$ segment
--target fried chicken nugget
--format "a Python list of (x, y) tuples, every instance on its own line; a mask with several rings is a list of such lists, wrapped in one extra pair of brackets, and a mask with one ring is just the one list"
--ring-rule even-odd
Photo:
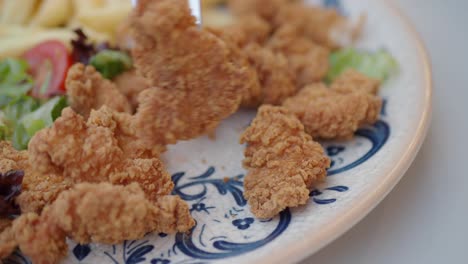
[(248, 171), (244, 184), (244, 196), (248, 201), (254, 215), (260, 218), (271, 218), (288, 207), (295, 207), (306, 204), (309, 199), (310, 189), (317, 183), (325, 179), (326, 170), (330, 165), (330, 161), (320, 144), (316, 142), (304, 131), (304, 127), (296, 117), (283, 107), (265, 105), (260, 107), (257, 116), (241, 137), (241, 143), (247, 143), (245, 154), (244, 165)]
[[(10, 142), (2, 141), (0, 144), (0, 172), (6, 172), (12, 170), (23, 170), (25, 173), (22, 184), (22, 192), (16, 199), (17, 204), (18, 204), (23, 212), (34, 212), (39, 211), (51, 200), (55, 199), (59, 192), (60, 192), (70, 186), (63, 178), (56, 176), (44, 175), (38, 176), (29, 165), (29, 156), (27, 151), (18, 151), (12, 146)], [(1, 231), (7, 226), (2, 225)], [(5, 223), (2, 219), (2, 223)]]
[(236, 15), (240, 16), (254, 14), (258, 15), (263, 18), (269, 21), (273, 20), (276, 16), (279, 11), (286, 5), (290, 3), (296, 2), (298, 0), (228, 0), (228, 6), (230, 10)]
[(304, 36), (313, 41), (321, 45), (331, 49), (335, 49), (345, 45), (349, 45), (357, 39), (361, 32), (361, 30), (365, 21), (365, 17), (361, 17), (358, 22), (354, 24), (346, 18), (338, 13), (335, 9), (306, 5), (301, 2), (284, 5), (280, 8), (273, 20), (273, 25), (277, 28), (286, 25), (290, 25), (298, 29), (301, 36)]
[(6, 172), (12, 170), (24, 170), (29, 167), (28, 156), (27, 151), (18, 151), (12, 146), (11, 142), (5, 141), (0, 141), (0, 172)]
[[(128, 99), (117, 89), (116, 85), (109, 80), (104, 79), (98, 71), (92, 66), (86, 66), (80, 63), (77, 63), (70, 68), (68, 72), (65, 85), (67, 92), (69, 104), (75, 111), (87, 118), (92, 110), (96, 110), (105, 105), (119, 112), (124, 112), (131, 113), (132, 109)], [(139, 83), (135, 83), (135, 85), (139, 85)]]
[(253, 42), (254, 43), (262, 44), (266, 42), (272, 32), (272, 28), (270, 24), (259, 16), (254, 14), (250, 14), (238, 18), (235, 23), (221, 28), (220, 31), (225, 35), (229, 36), (230, 40), (229, 42), (232, 42), (239, 47), (244, 47), (248, 44)]
[[(329, 89), (326, 85), (319, 83), (309, 85), (304, 88), (296, 95), (286, 100), (283, 105), (298, 117), (304, 125), (307, 132), (314, 137), (328, 139), (344, 139), (352, 137), (355, 131), (360, 127), (367, 124), (373, 124), (378, 120), (380, 111), (382, 106), (382, 99), (374, 95), (375, 87), (375, 81), (355, 72), (349, 72), (342, 75)], [(346, 80), (350, 78), (349, 82)]]
[(12, 220), (8, 218), (0, 218), (0, 261), (5, 258), (9, 256), (13, 252), (17, 245), (16, 244), (12, 235), (12, 231), (11, 227), (12, 223)]
[(293, 72), (290, 68), (287, 59), (280, 53), (276, 53), (267, 48), (262, 47), (256, 43), (249, 43), (243, 50), (251, 64), (256, 68), (257, 73), (261, 87), (261, 93), (258, 98), (252, 97), (251, 102), (245, 102), (244, 104), (256, 105), (267, 104), (279, 105), (287, 98), (295, 94), (297, 90), (295, 84), (295, 76)]
[(138, 95), (144, 90), (149, 88), (150, 86), (146, 79), (137, 74), (135, 70), (130, 70), (132, 71), (127, 71), (120, 74), (113, 79), (113, 81), (120, 92), (122, 94), (126, 97), (130, 104), (132, 108), (132, 112), (136, 111), (138, 104)]
[[(55, 219), (44, 212), (41, 216), (35, 213), (27, 213), (23, 214), (13, 222), (13, 226), (11, 231), (15, 247), (18, 246), (23, 254), (30, 258), (32, 263), (43, 264), (59, 263), (68, 253), (68, 247), (66, 241), (66, 233), (55, 224)], [(70, 219), (63, 220), (65, 221)]]
[[(34, 173), (35, 170), (31, 168), (29, 161), (29, 156), (27, 151), (18, 151), (9, 142), (4, 141), (0, 143), (0, 172), (6, 172), (12, 170), (23, 170), (25, 173), (22, 184), (22, 193), (15, 199), (23, 212), (36, 212), (41, 210), (49, 201), (54, 199), (60, 192), (71, 186), (71, 182), (65, 181), (62, 177), (55, 175), (39, 175)], [(3, 230), (5, 226), (0, 229)]]
[(16, 203), (20, 206), (22, 213), (27, 213), (31, 212), (40, 213), (45, 206), (55, 200), (62, 191), (67, 190), (73, 186), (73, 182), (72, 179), (66, 178), (61, 175), (53, 174), (44, 174), (38, 173), (33, 170), (26, 170), (25, 175), (23, 179), (22, 190), (21, 194), (16, 199)]
[(66, 237), (69, 237), (80, 243), (88, 243), (92, 242), (114, 244), (127, 240), (139, 239), (149, 232), (158, 232), (171, 233), (188, 231), (195, 223), (190, 214), (187, 204), (177, 196), (164, 196), (155, 201), (147, 199), (144, 192), (136, 182), (126, 186), (114, 186), (108, 183), (92, 184), (88, 183), (76, 184), (72, 189), (62, 192), (57, 200), (45, 209), (40, 216), (33, 213), (23, 215), (14, 221), (12, 230), (16, 243), (24, 254), (31, 258), (34, 263), (58, 263), (67, 253)]
[(333, 82), (330, 87), (333, 90), (337, 92), (346, 94), (356, 92), (363, 92), (367, 94), (373, 95), (377, 95), (381, 84), (379, 80), (371, 78), (353, 69), (348, 69), (338, 76)]
[(27, 175), (34, 184), (26, 184), (25, 189), (18, 199), (20, 206), (28, 211), (40, 212), (41, 207), (54, 201), (59, 193), (75, 183), (88, 182), (110, 182), (116, 184), (129, 184), (136, 181), (144, 189), (149, 199), (155, 199), (160, 196), (169, 194), (172, 190), (173, 186), (170, 176), (156, 154), (131, 136), (132, 128), (126, 127), (129, 125), (119, 121), (119, 115), (105, 107), (100, 110), (91, 112), (91, 116), (87, 122), (79, 115), (69, 108), (64, 109), (61, 117), (57, 119), (51, 127), (40, 131), (31, 140), (29, 146), (29, 159), (31, 164), (35, 164), (35, 169), (32, 176)]
[(238, 65), (237, 60), (227, 44), (218, 37), (206, 30), (197, 28), (186, 0), (161, 0), (155, 1), (141, 0), (130, 18), (135, 44), (133, 51), (134, 62), (137, 70), (140, 74), (149, 80), (153, 88), (144, 90), (139, 96), (140, 104), (135, 117), (138, 136), (149, 144), (165, 145), (174, 143), (178, 140), (187, 140), (213, 131), (222, 120), (238, 110), (245, 88), (244, 79), (248, 78), (246, 66)]
[(247, 15), (240, 19), (237, 23), (217, 30), (209, 29), (221, 38), (229, 45), (234, 45), (236, 50), (237, 57), (245, 57), (248, 63), (249, 75), (250, 78), (246, 79), (248, 89), (242, 98), (242, 106), (247, 107), (258, 107), (261, 103), (272, 104), (280, 104), (286, 98), (296, 93), (294, 72), (290, 69), (287, 58), (281, 54), (261, 45), (269, 38), (271, 28), (268, 23), (256, 15)]
[(11, 227), (11, 223), (10, 222), (9, 226), (2, 230), (0, 234), (0, 264), (2, 259), (6, 258), (12, 254), (16, 248), (17, 247), (17, 243), (15, 240), (13, 230)]
[(298, 34), (298, 29), (290, 24), (288, 24), (279, 28), (269, 40), (266, 47), (270, 47), (273, 51), (283, 53), (288, 60), (290, 66), (295, 73), (296, 77), (296, 86), (301, 88), (308, 84), (309, 84), (323, 80), (329, 69), (329, 50), (315, 43), (311, 40)]

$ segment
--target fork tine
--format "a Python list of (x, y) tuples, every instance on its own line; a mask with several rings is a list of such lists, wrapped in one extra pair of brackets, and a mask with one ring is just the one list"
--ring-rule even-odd
[(202, 25), (201, 0), (189, 0), (189, 5), (192, 11), (192, 15), (196, 18), (196, 23), (199, 27), (200, 26)]

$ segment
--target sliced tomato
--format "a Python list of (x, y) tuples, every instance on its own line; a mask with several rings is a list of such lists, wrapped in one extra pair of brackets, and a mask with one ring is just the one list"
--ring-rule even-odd
[(53, 40), (49, 40), (41, 43), (31, 49), (24, 54), (24, 58), (28, 61), (31, 75), (32, 75), (35, 83), (32, 92), (32, 96), (38, 98), (47, 98), (56, 95), (65, 93), (65, 81), (68, 70), (72, 64), (72, 59), (65, 45), (59, 41)]

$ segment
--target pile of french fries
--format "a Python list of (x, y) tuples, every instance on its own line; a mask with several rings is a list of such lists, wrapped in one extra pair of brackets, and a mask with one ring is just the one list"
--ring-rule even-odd
[[(97, 43), (104, 42), (115, 43), (121, 40), (117, 35), (119, 27), (131, 11), (131, 0), (0, 0), (0, 58), (19, 56), (27, 50), (37, 44), (46, 40), (53, 39), (59, 40), (68, 46), (74, 35), (73, 30), (80, 27), (92, 41)], [(205, 15), (204, 23), (209, 25), (218, 24), (226, 24), (230, 22), (230, 17), (214, 11), (212, 7), (221, 3), (226, 0), (202, 0)]]

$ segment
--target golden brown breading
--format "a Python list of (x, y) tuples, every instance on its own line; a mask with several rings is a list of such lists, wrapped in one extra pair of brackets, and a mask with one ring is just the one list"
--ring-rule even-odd
[(22, 192), (16, 199), (16, 201), (20, 207), (22, 212), (39, 212), (46, 204), (55, 199), (60, 192), (71, 187), (71, 181), (64, 181), (63, 176), (40, 174), (35, 173), (35, 165), (32, 169), (29, 165), (29, 156), (27, 151), (18, 151), (8, 142), (0, 142), (0, 172), (6, 172), (10, 170), (23, 170), (25, 173), (22, 184)]
[(262, 47), (255, 43), (249, 43), (243, 50), (251, 64), (256, 68), (261, 88), (261, 93), (258, 98), (252, 97), (253, 99), (251, 105), (270, 104), (280, 104), (287, 98), (295, 94), (296, 90), (294, 73), (290, 69), (287, 59), (280, 53), (273, 53), (270, 49)]
[(26, 170), (29, 166), (28, 159), (28, 155), (27, 151), (19, 151), (14, 148), (10, 142), (4, 141), (0, 141), (0, 173), (4, 173), (11, 170)]
[[(30, 161), (35, 167), (35, 172), (39, 175), (60, 175), (64, 181), (55, 184), (66, 184), (69, 179), (72, 183), (89, 182), (105, 182), (109, 181), (116, 184), (129, 184), (133, 182), (138, 182), (151, 200), (160, 196), (169, 194), (173, 187), (170, 176), (157, 156), (143, 148), (139, 151), (129, 149), (138, 145), (137, 141), (126, 141), (130, 136), (122, 136), (125, 125), (121, 123), (117, 124), (115, 116), (109, 113), (113, 113), (110, 109), (105, 107), (100, 110), (92, 112), (87, 124), (81, 115), (78, 115), (69, 108), (64, 109), (61, 117), (57, 119), (51, 127), (38, 132), (31, 140), (29, 145)], [(26, 191), (28, 196), (42, 194), (41, 184), (30, 186)], [(49, 203), (56, 197), (47, 196), (43, 198)], [(43, 181), (48, 178), (37, 177)], [(28, 191), (35, 192), (29, 195)], [(46, 181), (46, 186), (51, 183)], [(43, 190), (48, 190), (45, 185)]]
[[(378, 119), (382, 103), (381, 98), (361, 91), (346, 93), (338, 92), (327, 87), (322, 82), (304, 87), (297, 95), (286, 100), (283, 105), (298, 117), (304, 125), (307, 132), (315, 138), (333, 139), (336, 138), (344, 139), (352, 137), (355, 131), (362, 125), (375, 123)], [(343, 90), (351, 90), (352, 89), (339, 88)]]
[(113, 80), (117, 88), (127, 99), (132, 107), (133, 112), (135, 111), (138, 105), (138, 96), (140, 92), (150, 87), (148, 81), (144, 78), (137, 74), (135, 70), (130, 70), (132, 71), (127, 71), (115, 77)]
[(14, 239), (11, 227), (13, 221), (7, 218), (0, 218), (0, 262), (1, 264), (1, 260), (11, 255), (12, 253), (15, 249), (17, 245)]
[(254, 65), (249, 62), (247, 57), (245, 53), (240, 49), (240, 44), (236, 44), (235, 35), (231, 34), (231, 32), (220, 29), (208, 28), (207, 30), (219, 37), (225, 42), (230, 51), (232, 55), (231, 57), (235, 60), (237, 65), (245, 68), (245, 75), (243, 80), (244, 86), (242, 97), (242, 106), (247, 107), (254, 107), (258, 106), (259, 100), (261, 96), (262, 92), (262, 88), (259, 79), (257, 71)]
[(360, 91), (368, 94), (375, 95), (378, 93), (380, 86), (380, 81), (376, 79), (370, 78), (363, 74), (353, 69), (348, 69), (341, 74), (335, 79), (330, 87), (333, 90), (342, 93), (347, 93), (358, 92)]
[(14, 238), (13, 230), (11, 227), (11, 222), (8, 227), (4, 229), (0, 232), (0, 264), (2, 259), (6, 258), (11, 255), (16, 248), (17, 244)]
[(269, 37), (271, 33), (272, 29), (269, 23), (257, 15), (253, 14), (249, 15), (246, 15), (238, 18), (235, 23), (221, 28), (220, 31), (225, 35), (229, 36), (231, 42), (232, 42), (239, 47), (243, 47), (249, 43), (255, 42), (253, 43), (263, 44)]
[(273, 20), (279, 11), (287, 4), (295, 2), (297, 0), (228, 0), (228, 6), (230, 10), (236, 15), (240, 16), (254, 14), (258, 15), (263, 18), (269, 21)]
[(73, 186), (73, 181), (60, 175), (38, 173), (33, 170), (27, 170), (23, 179), (22, 192), (16, 199), (17, 202), (21, 209), (22, 213), (27, 213), (31, 212), (40, 213), (45, 206), (55, 200), (61, 192), (70, 188)]
[(134, 117), (126, 113), (119, 113), (105, 106), (97, 111), (92, 110), (89, 118), (87, 121), (87, 126), (92, 126), (107, 127), (111, 129), (117, 141), (119, 146), (122, 150), (125, 157), (130, 158), (145, 158), (158, 157), (160, 153), (164, 152), (166, 148), (165, 146), (144, 144), (144, 142), (137, 137), (136, 132), (137, 127), (133, 124), (134, 120)]
[(275, 27), (280, 27), (288, 24), (298, 29), (301, 35), (321, 45), (332, 49), (340, 47), (343, 44), (349, 44), (357, 38), (360, 33), (363, 21), (356, 25), (352, 25), (345, 17), (340, 15), (335, 9), (328, 9), (314, 6), (306, 5), (303, 3), (295, 3), (293, 4), (283, 5), (275, 17), (274, 22)]
[(154, 144), (165, 145), (174, 143), (178, 140), (187, 140), (211, 132), (216, 128), (220, 121), (238, 110), (245, 87), (246, 67), (239, 66), (227, 44), (213, 34), (197, 27), (186, 0), (162, 0), (156, 1), (140, 0), (130, 19), (136, 46), (133, 50), (134, 61), (137, 71), (150, 81), (151, 85), (156, 87), (143, 91), (139, 97), (140, 103), (136, 116), (137, 135), (148, 144)]
[[(31, 259), (32, 263), (42, 264), (59, 263), (59, 261), (67, 255), (68, 251), (68, 247), (65, 240), (66, 234), (52, 221), (56, 220), (43, 213), (41, 217), (35, 213), (27, 213), (22, 215), (14, 221), (12, 231), (14, 236), (14, 240), (19, 247), (22, 253)], [(62, 219), (66, 221), (71, 219)]]
[(74, 240), (80, 243), (88, 243), (93, 242), (113, 244), (119, 243), (125, 240), (133, 240), (141, 238), (148, 232), (156, 232), (171, 233), (188, 231), (195, 223), (190, 215), (188, 205), (177, 196), (165, 196), (153, 201), (146, 198), (143, 190), (135, 183), (125, 186), (114, 186), (108, 183), (94, 184), (76, 184), (70, 191), (63, 192), (60, 196), (45, 213), (61, 229)]
[(78, 62), (69, 69), (66, 80), (66, 88), (68, 97), (68, 101), (71, 107), (86, 118), (88, 117), (90, 112), (94, 109), (96, 110), (105, 105), (119, 112), (125, 112), (130, 113), (132, 112), (130, 104), (126, 97), (120, 93), (115, 84), (110, 81), (103, 78), (100, 73), (95, 70), (93, 66), (86, 66)]
[(304, 127), (298, 119), (285, 108), (265, 105), (260, 107), (257, 116), (241, 137), (241, 143), (248, 143), (245, 152), (244, 166), (249, 170), (244, 182), (244, 196), (248, 201), (254, 215), (260, 218), (268, 218), (272, 217), (288, 207), (294, 207), (305, 204), (309, 199), (310, 189), (317, 183), (323, 180), (326, 175), (326, 170), (331, 163), (319, 143), (313, 141), (311, 137), (304, 132)]
[(296, 74), (296, 83), (297, 87), (301, 88), (306, 85), (323, 80), (327, 73), (329, 68), (329, 50), (315, 43), (311, 40), (302, 36), (297, 32), (297, 28), (290, 23), (279, 28), (268, 42), (267, 46), (273, 50), (273, 51), (283, 53), (288, 60), (290, 66)]
[(191, 217), (187, 204), (178, 197), (174, 196), (165, 196), (160, 198), (155, 202), (147, 199), (142, 189), (135, 183), (125, 186), (114, 186), (108, 183), (94, 184), (84, 183), (75, 185), (72, 189), (62, 192), (57, 200), (45, 209), (40, 216), (34, 213), (24, 214), (14, 221), (11, 233), (5, 233), (13, 243), (18, 244), (22, 252), (29, 257), (33, 263), (58, 263), (67, 253), (66, 237), (69, 237), (80, 243), (88, 243), (92, 242), (113, 244), (128, 240), (141, 239), (147, 232), (158, 232), (171, 233), (188, 231), (195, 223)]
[(4, 230), (11, 226), (12, 220), (8, 218), (2, 218), (4, 217), (0, 218), (0, 233)]

